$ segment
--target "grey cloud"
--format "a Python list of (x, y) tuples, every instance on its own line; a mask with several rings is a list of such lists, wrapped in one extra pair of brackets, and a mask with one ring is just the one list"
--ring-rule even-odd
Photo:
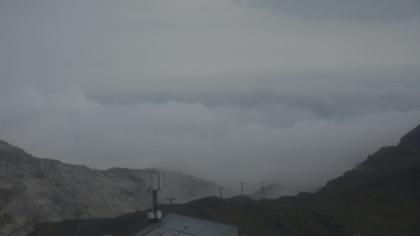
[(322, 20), (329, 19), (344, 19), (362, 21), (392, 21), (411, 20), (420, 17), (420, 2), (417, 0), (402, 0), (398, 1), (390, 0), (357, 0), (353, 1), (339, 0), (320, 0), (316, 1), (310, 0), (237, 0), (236, 2), (250, 6), (267, 8), (281, 13), (293, 15), (305, 18)]
[(322, 23), (315, 21), (302, 21), (287, 15), (276, 16), (254, 8), (242, 8), (226, 0), (204, 1), (171, 1), (165, 0), (136, 2), (132, 1), (115, 2), (111, 1), (74, 1), (70, 2), (41, 0), (36, 3), (23, 0), (2, 2), (0, 27), (2, 57), (1, 72), (2, 90), (21, 84), (44, 82), (50, 86), (75, 85), (95, 92), (99, 90), (129, 92), (136, 88), (165, 90), (204, 87), (232, 87), (239, 83), (253, 84), (242, 77), (251, 74), (261, 75), (266, 73), (282, 75), (285, 71), (320, 70), (340, 70), (352, 68), (392, 67), (418, 64), (420, 52), (418, 45), (420, 38), (419, 23), (415, 21), (395, 23), (383, 21), (375, 23), (355, 23), (351, 21), (342, 21)]
[[(98, 168), (163, 166), (221, 181), (232, 183), (242, 178), (256, 182), (262, 179), (290, 179), (296, 182), (318, 184), (352, 166), (378, 147), (396, 142), (398, 137), (418, 123), (420, 106), (419, 54), (420, 31), (416, 1), (345, 1), (259, 1), (256, 7), (241, 6), (229, 0), (202, 0), (88, 1), (17, 0), (0, 2), (0, 137), (21, 146), (38, 155)], [(321, 18), (325, 8), (331, 17)], [(262, 8), (268, 5), (276, 14)]]
[(420, 108), (404, 112), (388, 109), (354, 114), (338, 120), (325, 119), (301, 108), (279, 103), (269, 107), (261, 107), (257, 106), (242, 108), (232, 105), (222, 105), (209, 107), (197, 102), (166, 101), (160, 103), (145, 101), (116, 106), (103, 105), (89, 98), (76, 88), (59, 91), (46, 91), (41, 88), (23, 87), (14, 90), (0, 97), (0, 109), (3, 114), (0, 119), (2, 138), (21, 145), (38, 155), (54, 158), (73, 163), (83, 163), (98, 168), (107, 168), (115, 166), (134, 167), (144, 167), (157, 166), (179, 170), (231, 184), (242, 179), (252, 183), (264, 179), (290, 180), (296, 183), (309, 184), (319, 184), (349, 168), (380, 146), (396, 143), (399, 137), (417, 123), (420, 112)]
[(333, 72), (303, 72), (275, 75), (249, 75), (247, 81), (252, 81), (253, 85), (242, 83), (234, 87), (217, 89), (211, 88), (203, 89), (177, 89), (161, 91), (145, 91), (141, 90), (131, 93), (93, 93), (88, 95), (103, 104), (116, 106), (144, 101), (163, 103), (170, 101), (177, 101), (191, 103), (198, 102), (209, 107), (226, 106), (237, 107), (241, 109), (253, 109), (262, 112), (274, 110), (279, 104), (290, 107), (296, 108), (317, 117), (332, 119), (338, 119), (366, 112), (393, 110), (405, 112), (418, 108), (420, 81), (418, 77), (420, 72), (417, 68), (407, 67), (398, 68), (378, 69), (361, 71)]

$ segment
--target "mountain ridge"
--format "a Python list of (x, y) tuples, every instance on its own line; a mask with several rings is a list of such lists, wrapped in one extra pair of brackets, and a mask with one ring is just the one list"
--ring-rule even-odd
[[(177, 213), (240, 226), (248, 236), (304, 236), (308, 235), (341, 236), (367, 235), (372, 236), (415, 236), (420, 235), (420, 162), (420, 130), (418, 126), (403, 137), (399, 145), (381, 148), (353, 169), (346, 172), (342, 175), (329, 181), (325, 186), (315, 193), (301, 193), (295, 196), (282, 197), (272, 200), (261, 200), (257, 201), (246, 197), (236, 197), (228, 199), (221, 199), (214, 197), (208, 197), (180, 205), (166, 205), (160, 206), (164, 213)], [(90, 227), (86, 227), (80, 235), (91, 235), (111, 234), (115, 236), (129, 236), (141, 229), (141, 225), (133, 222), (144, 222), (146, 211), (141, 211), (114, 218), (92, 220), (96, 223)], [(65, 221), (61, 222), (40, 224), (30, 236), (70, 236), (82, 222)]]
[(412, 147), (410, 148), (419, 149), (420, 151), (420, 125), (419, 125), (405, 135), (400, 139), (400, 144), (399, 142), (398, 146)]

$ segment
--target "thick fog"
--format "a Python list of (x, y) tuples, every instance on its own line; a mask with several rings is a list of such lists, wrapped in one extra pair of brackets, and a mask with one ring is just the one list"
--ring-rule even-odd
[(388, 1), (382, 0), (333, 1), (285, 0), (154, 0), (134, 1), (80, 0), (68, 1), (46, 0), (0, 0), (0, 138), (25, 149), (35, 155), (102, 169), (113, 167), (145, 168), (156, 167), (180, 171), (232, 185), (240, 181), (256, 184), (262, 181), (278, 181), (303, 185), (318, 185), (352, 167), (382, 146), (397, 144), (399, 137), (420, 123), (420, 3), (415, 0)]

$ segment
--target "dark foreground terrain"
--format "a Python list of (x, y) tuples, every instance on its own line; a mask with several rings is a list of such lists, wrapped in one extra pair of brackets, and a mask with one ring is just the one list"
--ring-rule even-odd
[[(330, 181), (324, 187), (314, 194), (302, 193), (294, 197), (285, 197), (274, 200), (263, 200), (257, 201), (244, 197), (239, 197), (227, 199), (220, 199), (213, 197), (205, 198), (181, 205), (165, 205), (161, 207), (165, 214), (173, 212), (241, 226), (246, 234), (250, 236), (309, 235), (380, 235), (416, 236), (420, 235), (420, 126), (403, 137), (397, 146), (383, 147), (365, 161), (343, 175)], [(114, 218), (56, 222), (39, 224), (33, 232), (31, 236), (74, 235), (78, 231), (79, 235), (100, 235), (104, 234), (121, 235), (130, 235), (143, 227), (147, 223), (144, 212), (137, 212)]]

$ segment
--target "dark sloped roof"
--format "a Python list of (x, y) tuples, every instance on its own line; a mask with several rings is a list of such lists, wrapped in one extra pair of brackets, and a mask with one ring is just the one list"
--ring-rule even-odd
[(189, 217), (175, 214), (170, 214), (162, 219), (160, 223), (151, 226), (134, 235), (135, 236), (197, 236), (230, 236), (237, 232), (238, 228), (234, 226), (203, 220), (196, 218)]

